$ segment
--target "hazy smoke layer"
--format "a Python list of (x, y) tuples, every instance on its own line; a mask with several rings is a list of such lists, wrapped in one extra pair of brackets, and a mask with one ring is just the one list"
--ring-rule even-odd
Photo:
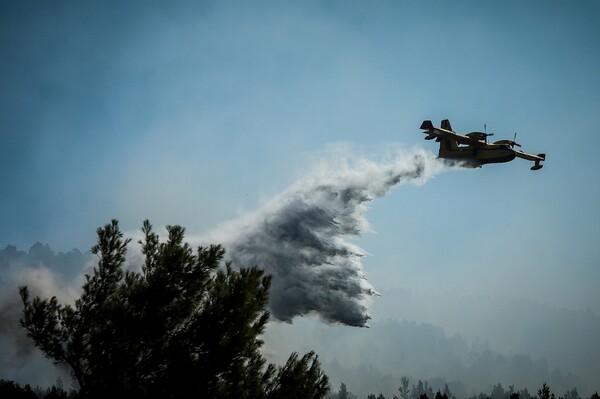
[(273, 276), (270, 298), (270, 309), (273, 316), (282, 321), (290, 322), (295, 316), (315, 313), (328, 322), (357, 326), (365, 326), (369, 318), (370, 299), (376, 292), (366, 279), (360, 258), (366, 254), (362, 249), (348, 241), (349, 237), (360, 235), (368, 230), (368, 223), (364, 216), (366, 202), (384, 195), (391, 187), (408, 182), (424, 182), (445, 166), (430, 153), (416, 150), (409, 153), (403, 153), (391, 162), (377, 163), (363, 159), (351, 163), (346, 160), (322, 165), (307, 178), (301, 180), (269, 202), (254, 214), (228, 224), (214, 233), (212, 239), (222, 243), (226, 246), (228, 257), (237, 265), (248, 266), (257, 265)]
[(10, 245), (0, 251), (0, 377), (34, 385), (39, 384), (45, 386), (52, 384), (59, 376), (65, 381), (69, 381), (69, 373), (63, 367), (54, 367), (51, 361), (43, 356), (41, 351), (35, 350), (33, 343), (19, 323), (23, 308), (18, 292), (18, 287), (25, 285), (29, 287), (32, 296), (38, 295), (44, 298), (56, 296), (61, 303), (72, 303), (78, 295), (78, 288), (82, 282), (80, 278), (64, 274), (48, 267), (45, 265), (54, 265), (61, 261), (63, 266), (68, 265), (72, 267), (78, 262), (81, 270), (87, 258), (77, 251), (65, 254), (42, 256), (34, 251), (40, 248), (41, 244), (37, 243), (28, 254), (24, 253), (12, 253)]

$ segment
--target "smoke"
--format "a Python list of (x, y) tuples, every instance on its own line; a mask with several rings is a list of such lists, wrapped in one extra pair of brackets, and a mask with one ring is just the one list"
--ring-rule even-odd
[[(36, 261), (35, 264), (30, 263), (35, 256), (31, 250), (26, 261), (11, 259), (11, 264), (1, 265), (2, 277), (0, 281), (0, 374), (5, 378), (31, 384), (51, 385), (59, 376), (63, 381), (70, 381), (69, 374), (64, 367), (55, 367), (51, 361), (45, 358), (40, 351), (36, 350), (31, 339), (27, 336), (26, 332), (20, 325), (19, 320), (22, 315), (23, 306), (18, 295), (18, 287), (27, 285), (32, 296), (38, 296), (45, 298), (56, 296), (60, 303), (73, 303), (78, 294), (78, 288), (81, 284), (81, 278), (71, 278)], [(6, 250), (2, 250), (0, 255), (5, 254)], [(60, 253), (58, 257), (64, 256)]]
[(61, 285), (56, 274), (49, 269), (43, 266), (33, 268), (25, 268), (21, 270), (7, 281), (0, 283), (0, 336), (13, 341), (11, 347), (14, 351), (14, 356), (3, 356), (4, 361), (9, 362), (20, 362), (25, 358), (31, 355), (32, 347), (31, 342), (26, 337), (25, 332), (20, 326), (18, 321), (22, 314), (22, 305), (18, 295), (18, 287), (26, 284), (34, 295), (38, 295), (45, 298), (60, 295), (59, 298), (66, 302), (66, 297), (70, 289)]
[[(394, 186), (410, 182), (418, 184), (423, 183), (447, 167), (431, 153), (421, 150), (397, 152), (392, 160), (379, 163), (344, 152), (332, 154), (290, 187), (264, 204), (258, 211), (227, 223), (201, 238), (190, 238), (194, 241), (220, 243), (226, 247), (228, 258), (238, 266), (259, 266), (273, 277), (270, 295), (270, 312), (275, 319), (291, 323), (294, 317), (316, 313), (323, 321), (354, 326), (367, 326), (372, 297), (378, 294), (366, 278), (361, 261), (366, 252), (350, 240), (371, 230), (365, 216), (368, 202), (384, 195)], [(55, 368), (35, 350), (18, 322), (22, 308), (18, 295), (17, 286), (28, 285), (32, 293), (47, 298), (56, 295), (61, 303), (72, 303), (79, 293), (82, 280), (81, 271), (91, 269), (95, 260), (75, 250), (65, 254), (55, 254), (46, 246), (36, 243), (28, 254), (17, 251), (11, 246), (2, 251), (3, 267), (0, 283), (0, 351), (0, 370), (14, 370), (8, 376), (16, 380), (33, 381), (32, 373), (52, 368), (52, 372), (41, 373), (37, 382), (48, 384), (58, 375), (68, 379), (63, 370)], [(132, 243), (125, 268), (136, 269), (142, 262), (138, 247)], [(136, 238), (142, 238), (137, 231)]]
[(361, 260), (367, 253), (349, 240), (371, 230), (365, 216), (366, 203), (386, 194), (391, 187), (410, 182), (423, 183), (447, 167), (431, 153), (421, 150), (398, 152), (392, 161), (379, 163), (345, 154), (338, 154), (323, 162), (308, 175), (268, 202), (257, 212), (229, 223), (210, 234), (211, 241), (223, 243), (227, 250), (228, 258), (239, 266), (259, 266), (272, 276), (270, 296), (270, 310), (273, 318), (290, 323), (294, 317), (315, 313), (326, 322), (357, 326), (367, 326), (372, 297), (379, 294), (366, 279)]

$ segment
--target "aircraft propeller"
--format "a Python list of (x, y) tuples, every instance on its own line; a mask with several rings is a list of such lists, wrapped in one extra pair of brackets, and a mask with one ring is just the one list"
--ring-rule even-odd
[(487, 134), (487, 126), (484, 122), (484, 136), (487, 144), (487, 137), (495, 135), (493, 133)]
[(499, 144), (510, 145), (513, 149), (515, 146), (520, 147), (522, 146), (516, 142), (516, 137), (517, 133), (515, 131), (515, 134), (513, 138), (513, 140), (503, 140), (497, 141), (493, 144)]
[(516, 140), (517, 132), (515, 132), (512, 143), (513, 148), (514, 146), (521, 147), (521, 145), (517, 143), (516, 144)]
[(515, 135), (514, 135), (512, 140), (506, 140), (507, 144), (514, 148), (515, 146), (520, 147), (522, 145), (516, 142), (517, 138), (517, 132), (515, 132)]

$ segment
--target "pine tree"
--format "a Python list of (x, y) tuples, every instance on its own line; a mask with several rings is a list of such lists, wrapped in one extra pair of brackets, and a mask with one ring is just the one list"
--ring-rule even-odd
[(549, 386), (544, 382), (542, 387), (538, 390), (537, 395), (538, 395), (538, 399), (554, 399), (555, 397), (554, 393), (551, 392)]
[[(324, 397), (328, 391), (328, 378), (320, 369), (318, 358), (312, 350), (300, 359), (295, 351), (284, 366), (279, 368), (276, 378), (268, 390), (268, 399), (315, 399)], [(345, 390), (345, 385), (342, 384)]]
[(256, 267), (235, 270), (229, 262), (222, 265), (225, 250), (219, 245), (198, 248), (195, 252), (184, 240), (184, 227), (167, 225), (168, 239), (162, 244), (148, 221), (143, 224), (144, 240), (140, 242), (145, 261), (140, 273), (123, 270), (129, 240), (125, 238), (115, 220), (98, 230), (98, 243), (91, 249), (98, 257), (98, 266), (86, 278), (81, 295), (72, 306), (59, 304), (56, 298), (31, 300), (27, 286), (19, 289), (24, 308), (21, 323), (35, 343), (49, 359), (69, 366), (84, 398), (119, 396), (175, 398), (200, 397), (223, 398), (247, 398), (276, 397), (280, 391), (292, 388), (311, 394), (303, 397), (320, 398), (327, 393), (327, 378), (321, 371), (316, 356), (311, 352), (299, 360), (295, 352), (278, 374), (274, 365), (267, 365), (259, 350), (263, 343), (260, 337), (269, 318), (267, 308), (270, 277)]

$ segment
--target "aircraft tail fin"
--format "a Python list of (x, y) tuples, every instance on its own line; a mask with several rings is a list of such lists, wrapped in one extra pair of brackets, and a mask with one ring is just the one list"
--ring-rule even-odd
[(441, 128), (446, 130), (453, 131), (449, 120), (447, 119), (445, 119), (441, 121)]
[(423, 123), (421, 123), (421, 125), (420, 129), (427, 130), (433, 130), (433, 123), (430, 122), (432, 121), (426, 120), (428, 121), (423, 121)]

